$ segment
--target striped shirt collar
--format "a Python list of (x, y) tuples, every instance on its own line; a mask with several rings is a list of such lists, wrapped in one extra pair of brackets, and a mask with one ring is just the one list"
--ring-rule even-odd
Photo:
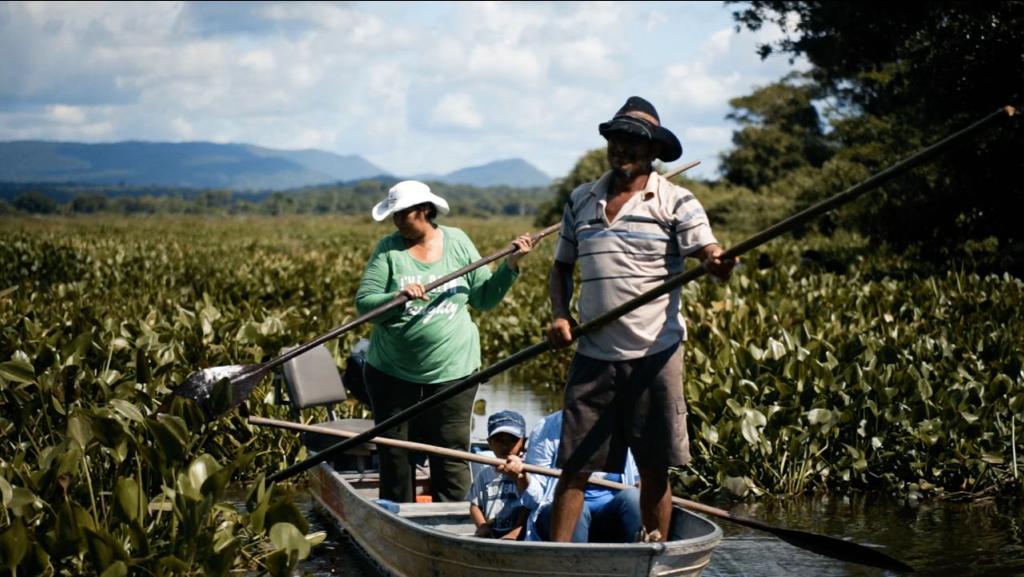
[[(596, 201), (600, 203), (607, 203), (608, 189), (610, 184), (612, 172), (607, 170), (591, 187), (589, 193), (594, 196)], [(658, 196), (660, 184), (660, 176), (656, 171), (652, 171), (649, 176), (645, 188), (640, 192), (642, 201), (648, 201)]]

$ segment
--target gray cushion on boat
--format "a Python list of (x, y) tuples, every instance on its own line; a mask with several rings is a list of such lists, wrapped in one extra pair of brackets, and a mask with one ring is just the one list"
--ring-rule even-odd
[[(283, 367), (285, 379), (289, 386), (289, 392), (292, 403), (299, 410), (320, 405), (340, 402), (346, 400), (347, 396), (337, 366), (326, 346), (320, 345), (307, 352), (286, 362)], [(296, 347), (282, 349), (283, 353)]]
[[(288, 387), (290, 401), (296, 411), (321, 405), (328, 405), (345, 401), (347, 396), (338, 368), (326, 347), (320, 345), (288, 361), (283, 366), (284, 379)], [(340, 419), (323, 422), (314, 423), (318, 426), (357, 433), (361, 433), (373, 427), (375, 421), (367, 419)], [(330, 446), (343, 440), (343, 438), (313, 433), (304, 433), (303, 438), (306, 445), (316, 451), (323, 450)], [(375, 448), (374, 443), (367, 443), (351, 449), (349, 453), (355, 455), (369, 455)], [(281, 349), (283, 354), (296, 347)]]

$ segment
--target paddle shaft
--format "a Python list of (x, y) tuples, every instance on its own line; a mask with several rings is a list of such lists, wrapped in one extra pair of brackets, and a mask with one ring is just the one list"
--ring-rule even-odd
[[(734, 258), (775, 238), (839, 205), (846, 203), (932, 157), (962, 139), (980, 130), (1000, 118), (1013, 116), (1016, 112), (1013, 107), (1006, 106), (980, 120), (858, 184), (784, 220), (726, 250), (722, 258)], [(379, 423), (374, 427), (354, 437), (336, 444), (269, 477), (269, 481), (280, 481), (306, 470), (330, 457), (394, 427), (511, 367), (531, 359), (552, 348), (550, 342), (546, 340), (519, 351), (501, 361), (483, 369)], [(572, 341), (596, 330), (605, 324), (705, 274), (706, 270), (701, 266), (670, 277), (661, 285), (628, 301), (585, 323), (572, 328)]]
[(695, 160), (680, 166), (676, 168), (671, 170), (663, 175), (664, 178), (669, 179), (674, 177), (700, 164), (702, 162), (699, 160)]
[[(859, 544), (809, 532), (774, 526), (764, 522), (736, 515), (728, 511), (693, 501), (673, 496), (673, 503), (686, 509), (699, 512), (751, 528), (771, 533), (796, 546), (814, 551), (824, 555), (864, 564), (903, 571), (912, 571), (909, 566), (878, 551)], [(381, 437), (374, 437), (366, 440), (376, 444), (449, 458), (469, 461), (494, 466), (502, 465), (507, 462), (503, 459), (421, 443)], [(331, 428), (252, 416), (248, 419), (251, 424), (347, 438), (351, 439), (361, 435), (353, 432)], [(523, 470), (529, 473), (558, 478), (562, 471), (558, 469), (523, 463)], [(626, 489), (630, 486), (600, 478), (591, 478), (588, 483), (616, 490)]]

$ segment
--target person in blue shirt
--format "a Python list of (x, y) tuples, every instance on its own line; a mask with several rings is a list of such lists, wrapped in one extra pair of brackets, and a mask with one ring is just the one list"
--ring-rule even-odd
[[(519, 538), (529, 511), (521, 504), (520, 493), (527, 487), (526, 474), (520, 471), (513, 472), (504, 466), (484, 468), (475, 478), (466, 499), (470, 502), (470, 514), (477, 528), (475, 536), (515, 540)], [(490, 416), (488, 420), (488, 445), (498, 459), (519, 459), (525, 442), (525, 420), (519, 413), (512, 411), (501, 411)]]
[[(628, 489), (618, 491), (594, 485), (587, 485), (584, 492), (585, 504), (573, 532), (572, 541), (578, 543), (589, 542), (621, 543), (634, 541), (642, 526), (640, 512), (639, 491), (636, 486), (639, 482), (639, 473), (631, 452), (628, 452), (624, 473), (595, 473), (591, 478), (601, 478), (629, 485)], [(550, 540), (551, 509), (558, 478), (522, 472), (523, 460), (509, 454), (506, 465), (498, 468), (510, 475), (521, 475), (526, 481), (519, 480), (519, 487), (525, 486), (519, 493), (522, 505), (531, 511), (526, 526), (526, 541)], [(530, 433), (525, 463), (552, 468), (556, 466), (563, 412), (559, 410), (541, 420)]]

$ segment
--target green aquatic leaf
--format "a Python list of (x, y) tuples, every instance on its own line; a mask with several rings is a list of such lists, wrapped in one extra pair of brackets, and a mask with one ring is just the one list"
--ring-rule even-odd
[(0, 363), (0, 376), (10, 381), (22, 383), (31, 383), (35, 381), (36, 376), (32, 364), (24, 360), (13, 360)]
[(127, 577), (128, 573), (128, 567), (123, 561), (119, 560), (114, 562), (100, 574), (100, 577)]
[(0, 566), (13, 570), (19, 565), (27, 552), (29, 548), (29, 540), (28, 533), (21, 519), (22, 518), (15, 518), (9, 527), (0, 534)]
[(299, 560), (307, 558), (311, 549), (311, 544), (306, 539), (302, 532), (292, 524), (283, 522), (273, 524), (269, 533), (271, 541), (277, 548), (286, 550), (290, 552), (295, 551)]
[(207, 479), (221, 469), (221, 465), (210, 454), (203, 454), (193, 460), (188, 469), (188, 478), (191, 489), (197, 496)]
[(825, 409), (812, 409), (806, 413), (807, 418), (809, 423), (813, 425), (822, 424), (830, 424), (833, 420), (833, 415), (832, 411)]
[(80, 448), (84, 450), (92, 439), (93, 435), (92, 430), (92, 421), (80, 413), (71, 416), (68, 420), (67, 431), (68, 436), (76, 442)]
[(141, 411), (133, 404), (128, 401), (120, 399), (113, 399), (110, 403), (112, 408), (119, 414), (132, 421), (140, 423), (144, 422), (144, 417)]
[(304, 534), (309, 528), (308, 521), (295, 504), (290, 501), (280, 500), (271, 504), (266, 511), (264, 521), (264, 526), (272, 526), (279, 523), (288, 523), (293, 525), (298, 528)]
[(116, 482), (114, 494), (114, 510), (123, 522), (130, 524), (135, 523), (139, 521), (143, 502), (143, 495), (138, 483), (133, 478), (123, 477), (119, 477)]
[(280, 549), (266, 556), (265, 563), (267, 570), (272, 577), (289, 577), (292, 570), (298, 561), (297, 552), (290, 552), (286, 550)]
[(214, 577), (225, 577), (229, 575), (236, 556), (242, 545), (241, 539), (235, 537), (234, 537), (215, 543), (213, 554), (206, 559), (203, 564), (205, 570), (205, 574)]
[(4, 477), (0, 476), (0, 503), (5, 507), (9, 507), (13, 497), (13, 490), (11, 485)]

